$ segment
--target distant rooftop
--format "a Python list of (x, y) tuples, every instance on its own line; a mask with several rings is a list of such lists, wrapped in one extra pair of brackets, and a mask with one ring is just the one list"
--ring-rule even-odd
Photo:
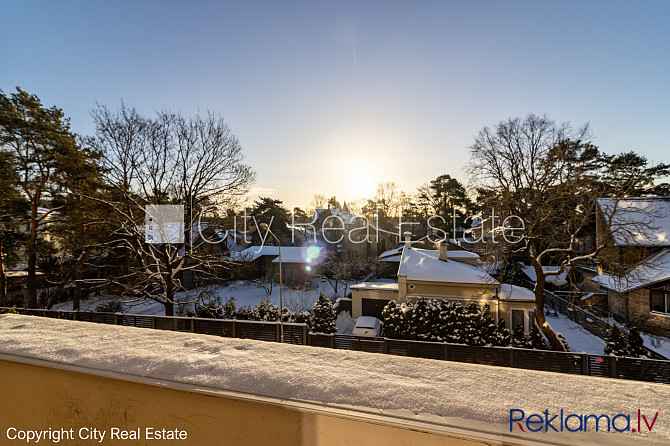
[(404, 276), (409, 280), (444, 282), (494, 285), (499, 283), (487, 273), (485, 269), (454, 260), (440, 260), (438, 251), (412, 248), (408, 248), (403, 250), (400, 266), (398, 272), (398, 276)]
[(647, 246), (670, 247), (670, 197), (630, 197), (625, 198), (598, 198), (597, 204), (602, 212), (607, 216), (613, 213), (612, 218), (612, 223), (610, 231), (614, 244), (618, 246)]

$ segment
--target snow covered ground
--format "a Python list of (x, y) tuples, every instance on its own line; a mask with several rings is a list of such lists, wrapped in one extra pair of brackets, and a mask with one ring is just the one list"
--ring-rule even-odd
[(475, 425), (498, 432), (509, 432), (509, 413), (512, 408), (542, 414), (546, 408), (553, 414), (563, 409), (568, 413), (587, 414), (637, 414), (638, 409), (652, 417), (659, 412), (653, 431), (640, 433), (516, 433), (527, 438), (567, 444), (665, 444), (670, 440), (670, 422), (667, 414), (670, 386), (659, 384), (571, 375), (339, 350), (163, 331), (7, 314), (0, 316), (0, 352), (138, 376), (172, 380), (192, 384), (296, 400), (310, 401), (338, 407), (349, 407), (425, 421), (468, 427)]
[[(210, 293), (207, 297), (218, 297), (223, 302), (234, 297), (237, 308), (248, 306), (256, 306), (264, 299), (268, 298), (278, 306), (280, 300), (279, 287), (276, 283), (273, 287), (272, 292), (269, 297), (263, 288), (250, 281), (238, 281), (229, 284), (207, 288)], [(283, 305), (294, 311), (304, 309), (312, 309), (321, 292), (330, 297), (342, 296), (344, 289), (344, 285), (340, 283), (336, 294), (330, 283), (325, 280), (315, 279), (315, 288), (306, 290), (296, 290), (285, 287), (283, 289)], [(125, 300), (126, 313), (153, 315), (165, 315), (163, 304), (151, 301), (139, 301)], [(81, 302), (81, 311), (95, 310), (98, 305), (114, 300), (107, 297), (96, 299), (86, 299)], [(193, 312), (193, 304), (179, 305), (175, 307), (175, 315), (185, 314), (189, 311)], [(55, 304), (53, 310), (72, 311), (72, 301)], [(193, 300), (193, 296), (183, 292), (177, 293), (176, 299), (184, 301)]]
[(605, 345), (605, 341), (599, 337), (594, 335), (582, 327), (577, 323), (568, 319), (565, 315), (558, 313), (558, 317), (548, 315), (545, 317), (555, 332), (561, 332), (569, 344), (571, 352), (583, 352), (591, 354), (602, 355)]

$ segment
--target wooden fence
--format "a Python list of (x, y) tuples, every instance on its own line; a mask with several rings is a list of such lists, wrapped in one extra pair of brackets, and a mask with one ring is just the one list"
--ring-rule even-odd
[[(510, 347), (489, 347), (384, 338), (360, 337), (349, 335), (308, 333), (306, 324), (284, 323), (284, 339), (285, 343), (431, 359), (582, 375), (646, 381), (670, 384), (670, 361), (664, 360), (629, 358), (580, 353), (522, 349)], [(13, 308), (20, 314), (125, 326), (156, 329), (279, 342), (280, 338), (280, 323), (273, 322), (125, 314), (119, 313), (81, 312)]]

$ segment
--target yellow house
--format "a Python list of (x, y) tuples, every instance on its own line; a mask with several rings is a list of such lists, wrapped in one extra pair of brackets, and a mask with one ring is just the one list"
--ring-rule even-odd
[(352, 286), (352, 315), (355, 319), (360, 316), (372, 316), (380, 318), (383, 307), (391, 300), (399, 302), (414, 302), (420, 297), (458, 301), (466, 305), (473, 302), (482, 309), (488, 307), (495, 320), (504, 319), (508, 328), (522, 328), (527, 334), (534, 321), (535, 296), (530, 290), (512, 285), (500, 283), (488, 274), (486, 270), (474, 264), (469, 256), (452, 255), (453, 251), (448, 251), (445, 244), (440, 245), (439, 250), (432, 250), (413, 248), (407, 242), (402, 250), (397, 277), (397, 283), (387, 283), (365, 282)]

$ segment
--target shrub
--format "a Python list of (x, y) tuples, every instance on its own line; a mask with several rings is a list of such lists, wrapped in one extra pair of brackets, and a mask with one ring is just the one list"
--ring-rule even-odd
[(627, 344), (624, 336), (620, 329), (616, 325), (612, 325), (609, 333), (606, 339), (606, 345), (604, 348), (604, 352), (606, 355), (619, 356), (627, 356)]
[(124, 307), (122, 303), (115, 300), (113, 300), (105, 303), (100, 304), (96, 307), (94, 311), (97, 312), (115, 313), (119, 313), (124, 311)]
[(318, 333), (325, 333), (327, 334), (336, 332), (335, 315), (334, 309), (331, 301), (327, 299), (323, 293), (321, 293), (317, 302), (315, 303), (313, 313), (313, 332)]

